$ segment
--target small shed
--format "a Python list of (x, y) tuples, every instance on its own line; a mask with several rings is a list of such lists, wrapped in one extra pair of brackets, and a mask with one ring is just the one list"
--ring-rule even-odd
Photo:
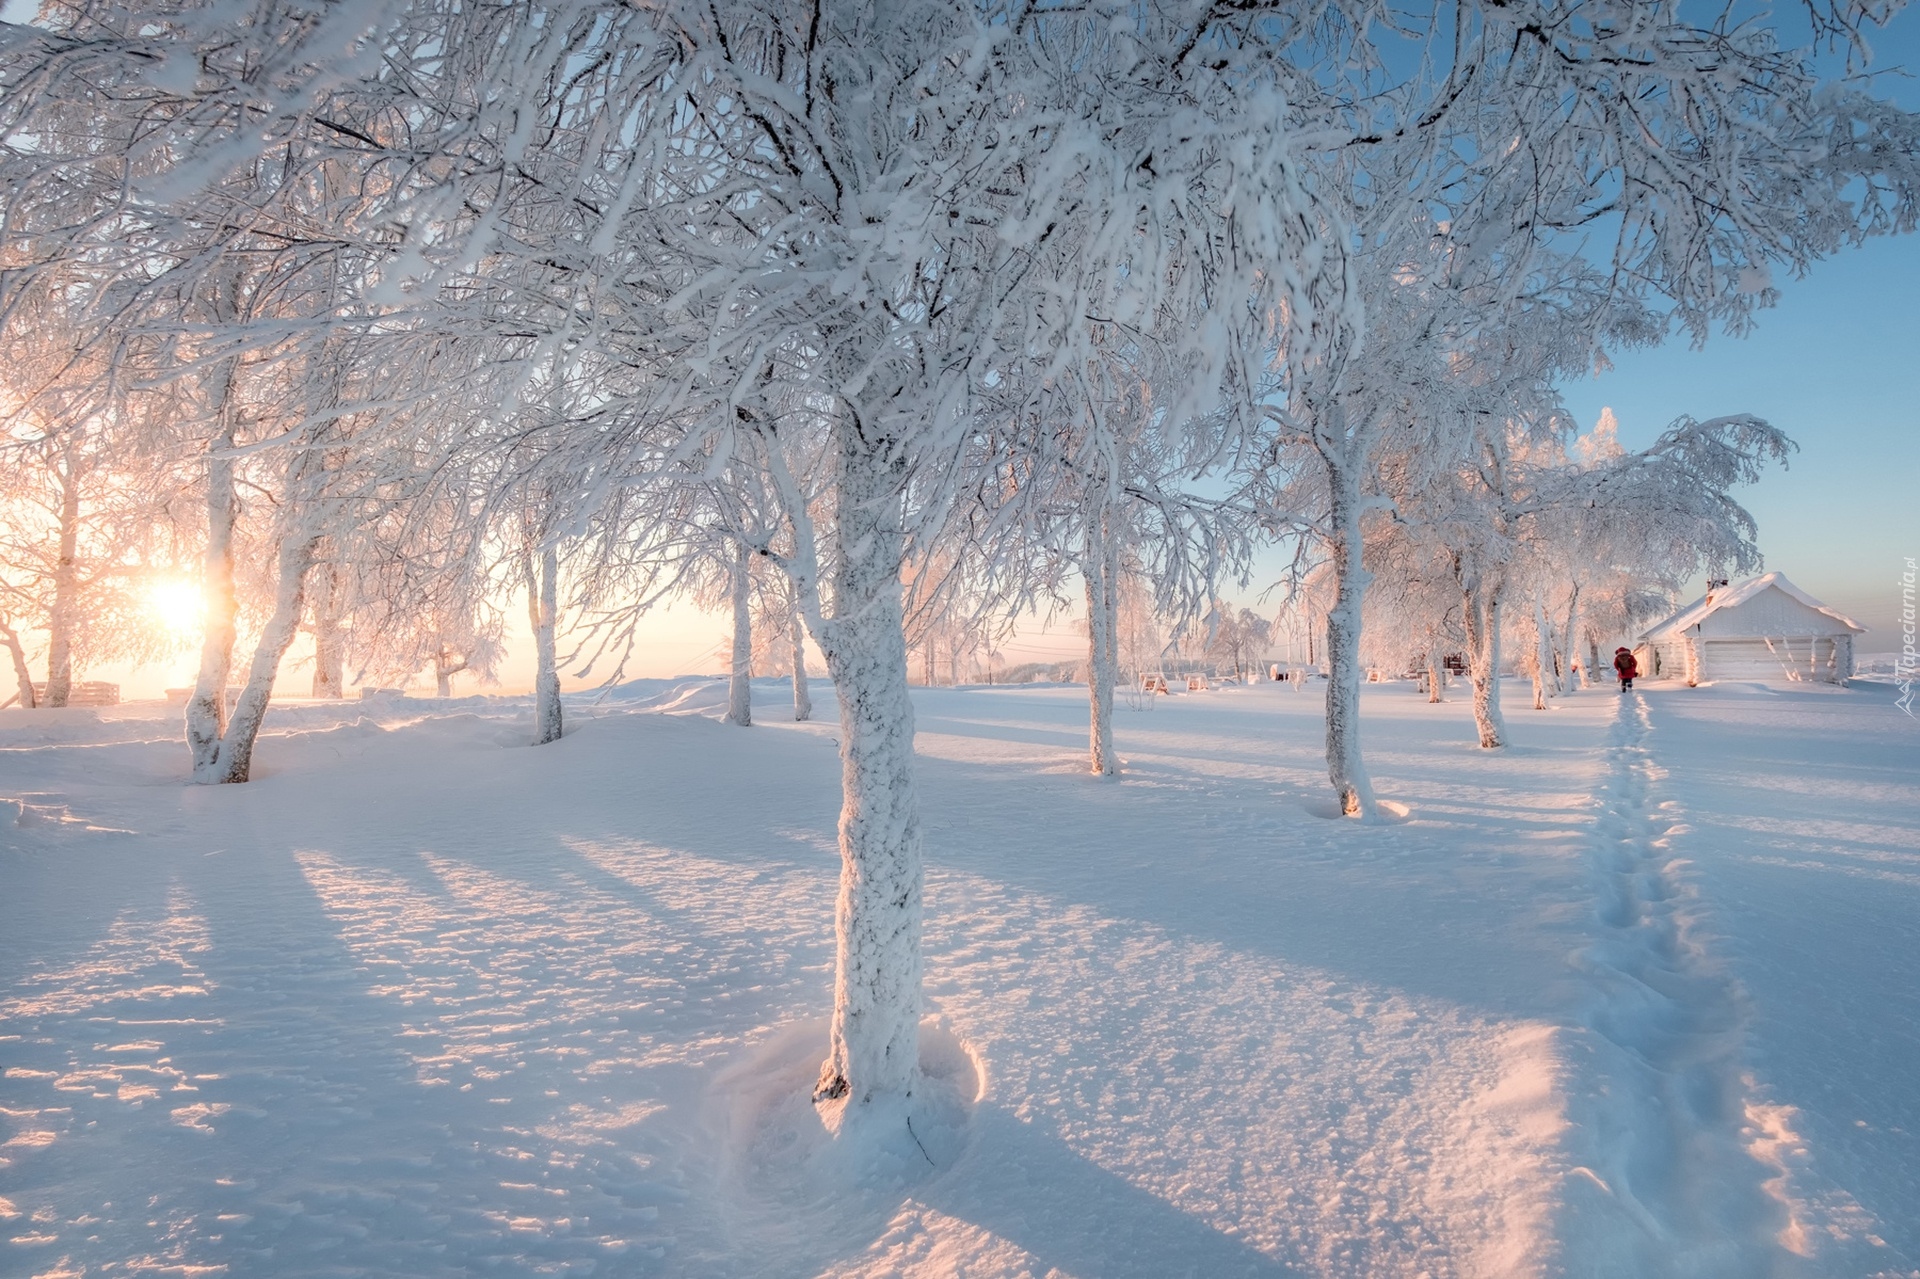
[(1692, 684), (1713, 680), (1839, 683), (1853, 675), (1853, 637), (1866, 629), (1794, 586), (1783, 574), (1775, 572), (1709, 590), (1704, 597), (1643, 633), (1634, 648), (1643, 676), (1654, 679), (1677, 678)]

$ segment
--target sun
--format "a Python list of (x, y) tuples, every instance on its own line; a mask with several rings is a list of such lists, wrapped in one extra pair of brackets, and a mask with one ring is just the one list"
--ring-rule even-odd
[(169, 633), (179, 637), (191, 636), (199, 632), (204, 612), (204, 600), (199, 586), (192, 581), (173, 579), (154, 582), (148, 589), (148, 605), (150, 610)]

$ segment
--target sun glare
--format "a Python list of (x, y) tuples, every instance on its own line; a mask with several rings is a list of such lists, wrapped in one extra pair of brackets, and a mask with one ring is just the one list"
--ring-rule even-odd
[(196, 583), (184, 580), (164, 580), (154, 583), (148, 590), (149, 609), (171, 634), (178, 636), (191, 636), (199, 630), (204, 608), (202, 593)]

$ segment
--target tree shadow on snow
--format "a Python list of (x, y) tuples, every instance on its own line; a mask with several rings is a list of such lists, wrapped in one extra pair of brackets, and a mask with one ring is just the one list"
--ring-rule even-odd
[(1041, 1124), (1023, 1122), (1001, 1108), (987, 1104), (974, 1112), (970, 1147), (953, 1171), (923, 1188), (917, 1197), (936, 1209), (977, 1226), (1020, 1247), (1036, 1259), (1036, 1273), (1058, 1272), (1115, 1279), (1130, 1276), (1170, 1279), (1177, 1276), (1290, 1276), (1303, 1273), (1211, 1226), (1207, 1222), (1083, 1157)]
[[(1507, 866), (1505, 856), (1535, 838), (1539, 824), (1504, 814), (1449, 815), (1462, 828), (1436, 839), (1415, 803), (1412, 823), (1371, 825), (1319, 820), (1306, 811), (1319, 795), (1257, 780), (1215, 778), (1209, 790), (1087, 786), (1057, 774), (1015, 776), (1003, 767), (923, 758), (919, 761), (930, 866), (973, 874), (1053, 899), (1081, 902), (1107, 917), (1156, 924), (1171, 936), (1222, 943), (1233, 949), (1499, 1015), (1539, 1015), (1559, 1008), (1552, 986), (1576, 937), (1543, 907), (1578, 893), (1584, 883), (1578, 863)], [(972, 797), (995, 792), (1018, 801), (979, 805)], [(1527, 975), (1505, 984), (1489, 983), (1489, 974)]]

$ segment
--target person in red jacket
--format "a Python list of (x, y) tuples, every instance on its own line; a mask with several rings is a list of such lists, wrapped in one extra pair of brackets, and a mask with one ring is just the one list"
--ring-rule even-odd
[(1614, 657), (1613, 665), (1618, 675), (1622, 693), (1630, 690), (1634, 679), (1638, 673), (1636, 659), (1630, 650), (1623, 646), (1618, 648)]

